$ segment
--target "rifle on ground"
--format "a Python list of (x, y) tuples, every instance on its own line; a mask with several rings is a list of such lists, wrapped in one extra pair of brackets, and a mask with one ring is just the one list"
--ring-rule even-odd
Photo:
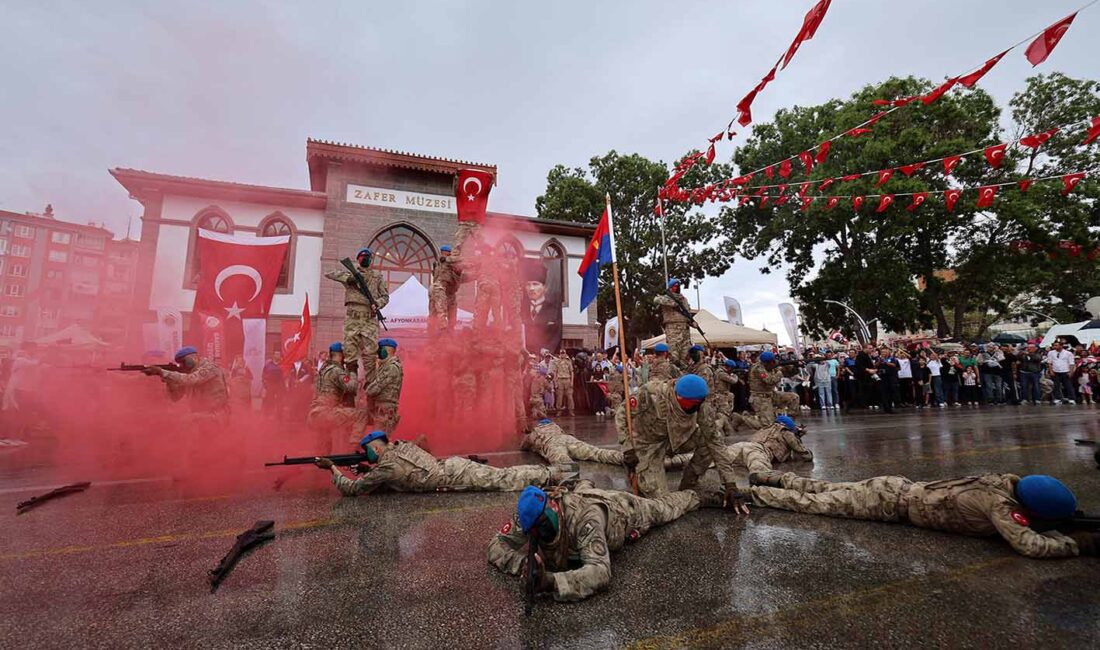
[(20, 515), (38, 506), (47, 501), (87, 490), (91, 484), (90, 482), (81, 482), (62, 486), (43, 494), (17, 504), (17, 515)]
[(1087, 515), (1079, 509), (1071, 518), (1059, 520), (1032, 520), (1030, 526), (1034, 530), (1041, 532), (1056, 530), (1065, 534), (1073, 532), (1100, 532), (1100, 516)]
[(362, 463), (366, 463), (368, 460), (366, 453), (358, 453), (354, 454), (349, 454), (322, 456), (294, 457), (285, 456), (281, 462), (273, 462), (265, 463), (266, 467), (274, 466), (295, 465), (313, 465), (317, 458), (323, 458), (331, 460), (335, 466), (346, 467), (355, 467)]
[(209, 572), (209, 577), (211, 585), (211, 593), (215, 592), (220, 584), (229, 574), (243, 555), (247, 551), (273, 539), (276, 535), (271, 531), (275, 522), (268, 520), (256, 521), (252, 528), (237, 536), (235, 544), (214, 569)]
[(670, 290), (666, 289), (665, 293), (672, 299), (675, 304), (677, 309), (682, 315), (688, 319), (690, 325), (699, 332), (708, 348), (713, 348), (700, 325), (696, 322), (694, 316), (677, 298), (676, 294), (673, 294)]
[(355, 280), (356, 285), (359, 290), (367, 299), (369, 304), (374, 308), (377, 318), (384, 330), (388, 330), (385, 321), (385, 317), (382, 312), (380, 307), (367, 286), (364, 278), (355, 266), (350, 258), (344, 258), (339, 261), (349, 272)]
[(159, 364), (130, 364), (123, 362), (117, 367), (107, 368), (108, 371), (134, 372), (139, 371), (143, 372), (147, 369), (155, 367), (164, 370), (176, 372), (182, 372), (181, 367), (175, 363)]
[(534, 607), (538, 575), (537, 559), (538, 541), (537, 530), (533, 529), (528, 536), (528, 549), (526, 561), (525, 584), (525, 616), (531, 616)]

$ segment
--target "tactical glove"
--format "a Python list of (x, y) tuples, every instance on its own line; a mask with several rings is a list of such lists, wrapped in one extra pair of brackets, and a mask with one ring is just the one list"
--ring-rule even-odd
[(1083, 556), (1095, 556), (1100, 555), (1100, 533), (1096, 532), (1076, 531), (1067, 535), (1077, 543), (1079, 554)]
[(737, 513), (739, 517), (742, 515), (749, 516), (748, 495), (740, 490), (734, 482), (723, 486), (724, 490), (723, 505)]

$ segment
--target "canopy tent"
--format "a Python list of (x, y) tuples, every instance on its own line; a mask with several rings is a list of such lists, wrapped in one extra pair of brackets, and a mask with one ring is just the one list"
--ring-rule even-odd
[(1049, 347), (1058, 338), (1075, 341), (1086, 346), (1090, 345), (1094, 342), (1100, 344), (1100, 320), (1093, 320), (1076, 323), (1056, 325), (1050, 328), (1044, 336), (1041, 342), (1041, 347)]
[(1026, 338), (1018, 334), (1007, 332), (1001, 332), (992, 338), (992, 341), (999, 344), (1016, 345), (1028, 342)]
[[(695, 315), (695, 319), (706, 334), (707, 339), (713, 346), (724, 348), (746, 345), (777, 344), (777, 338), (776, 334), (763, 330), (758, 330), (729, 323), (719, 319), (706, 310), (699, 310)], [(642, 341), (642, 349), (651, 349), (657, 344), (665, 341), (665, 336), (661, 335)], [(690, 329), (692, 343), (706, 344), (701, 334), (694, 329)]]
[(63, 347), (69, 349), (86, 349), (91, 350), (109, 347), (109, 344), (97, 338), (82, 326), (74, 324), (56, 332), (39, 338), (33, 341), (37, 345), (56, 347)]
[[(414, 329), (423, 330), (427, 329), (429, 291), (412, 275), (403, 284), (390, 294), (389, 302), (382, 310), (387, 326), (392, 329)], [(458, 308), (456, 320), (460, 323), (472, 321), (472, 313)]]

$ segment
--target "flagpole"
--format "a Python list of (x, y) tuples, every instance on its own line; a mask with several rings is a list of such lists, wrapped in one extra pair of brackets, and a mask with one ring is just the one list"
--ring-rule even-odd
[(659, 223), (661, 235), (662, 250), (662, 254), (664, 270), (664, 278), (666, 287), (669, 279), (667, 259), (667, 247), (665, 235), (665, 214), (662, 200), (660, 194), (660, 186), (657, 187), (657, 198), (659, 214)]
[(610, 196), (608, 192), (605, 196), (605, 206), (608, 216), (608, 226), (611, 243), (612, 263), (616, 311), (618, 321), (620, 356), (623, 371), (624, 405), (625, 417), (628, 436), (631, 444), (631, 449), (636, 449), (632, 421), (628, 368), (628, 358), (626, 354), (624, 321), (621, 304), (621, 299), (614, 230), (614, 224), (610, 202)]

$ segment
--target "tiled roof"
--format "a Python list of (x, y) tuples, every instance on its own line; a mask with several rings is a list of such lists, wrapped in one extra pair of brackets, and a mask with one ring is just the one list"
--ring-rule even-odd
[(135, 197), (142, 198), (150, 192), (188, 196), (197, 196), (301, 207), (324, 208), (327, 198), (324, 193), (298, 189), (266, 186), (159, 173), (127, 168), (115, 168), (108, 171)]
[(414, 170), (447, 175), (454, 175), (463, 169), (472, 168), (481, 170), (492, 174), (495, 182), (497, 168), (493, 165), (362, 146), (308, 138), (307, 143), (307, 164), (309, 168), (311, 189), (324, 192), (327, 179), (327, 161), (336, 161)]

